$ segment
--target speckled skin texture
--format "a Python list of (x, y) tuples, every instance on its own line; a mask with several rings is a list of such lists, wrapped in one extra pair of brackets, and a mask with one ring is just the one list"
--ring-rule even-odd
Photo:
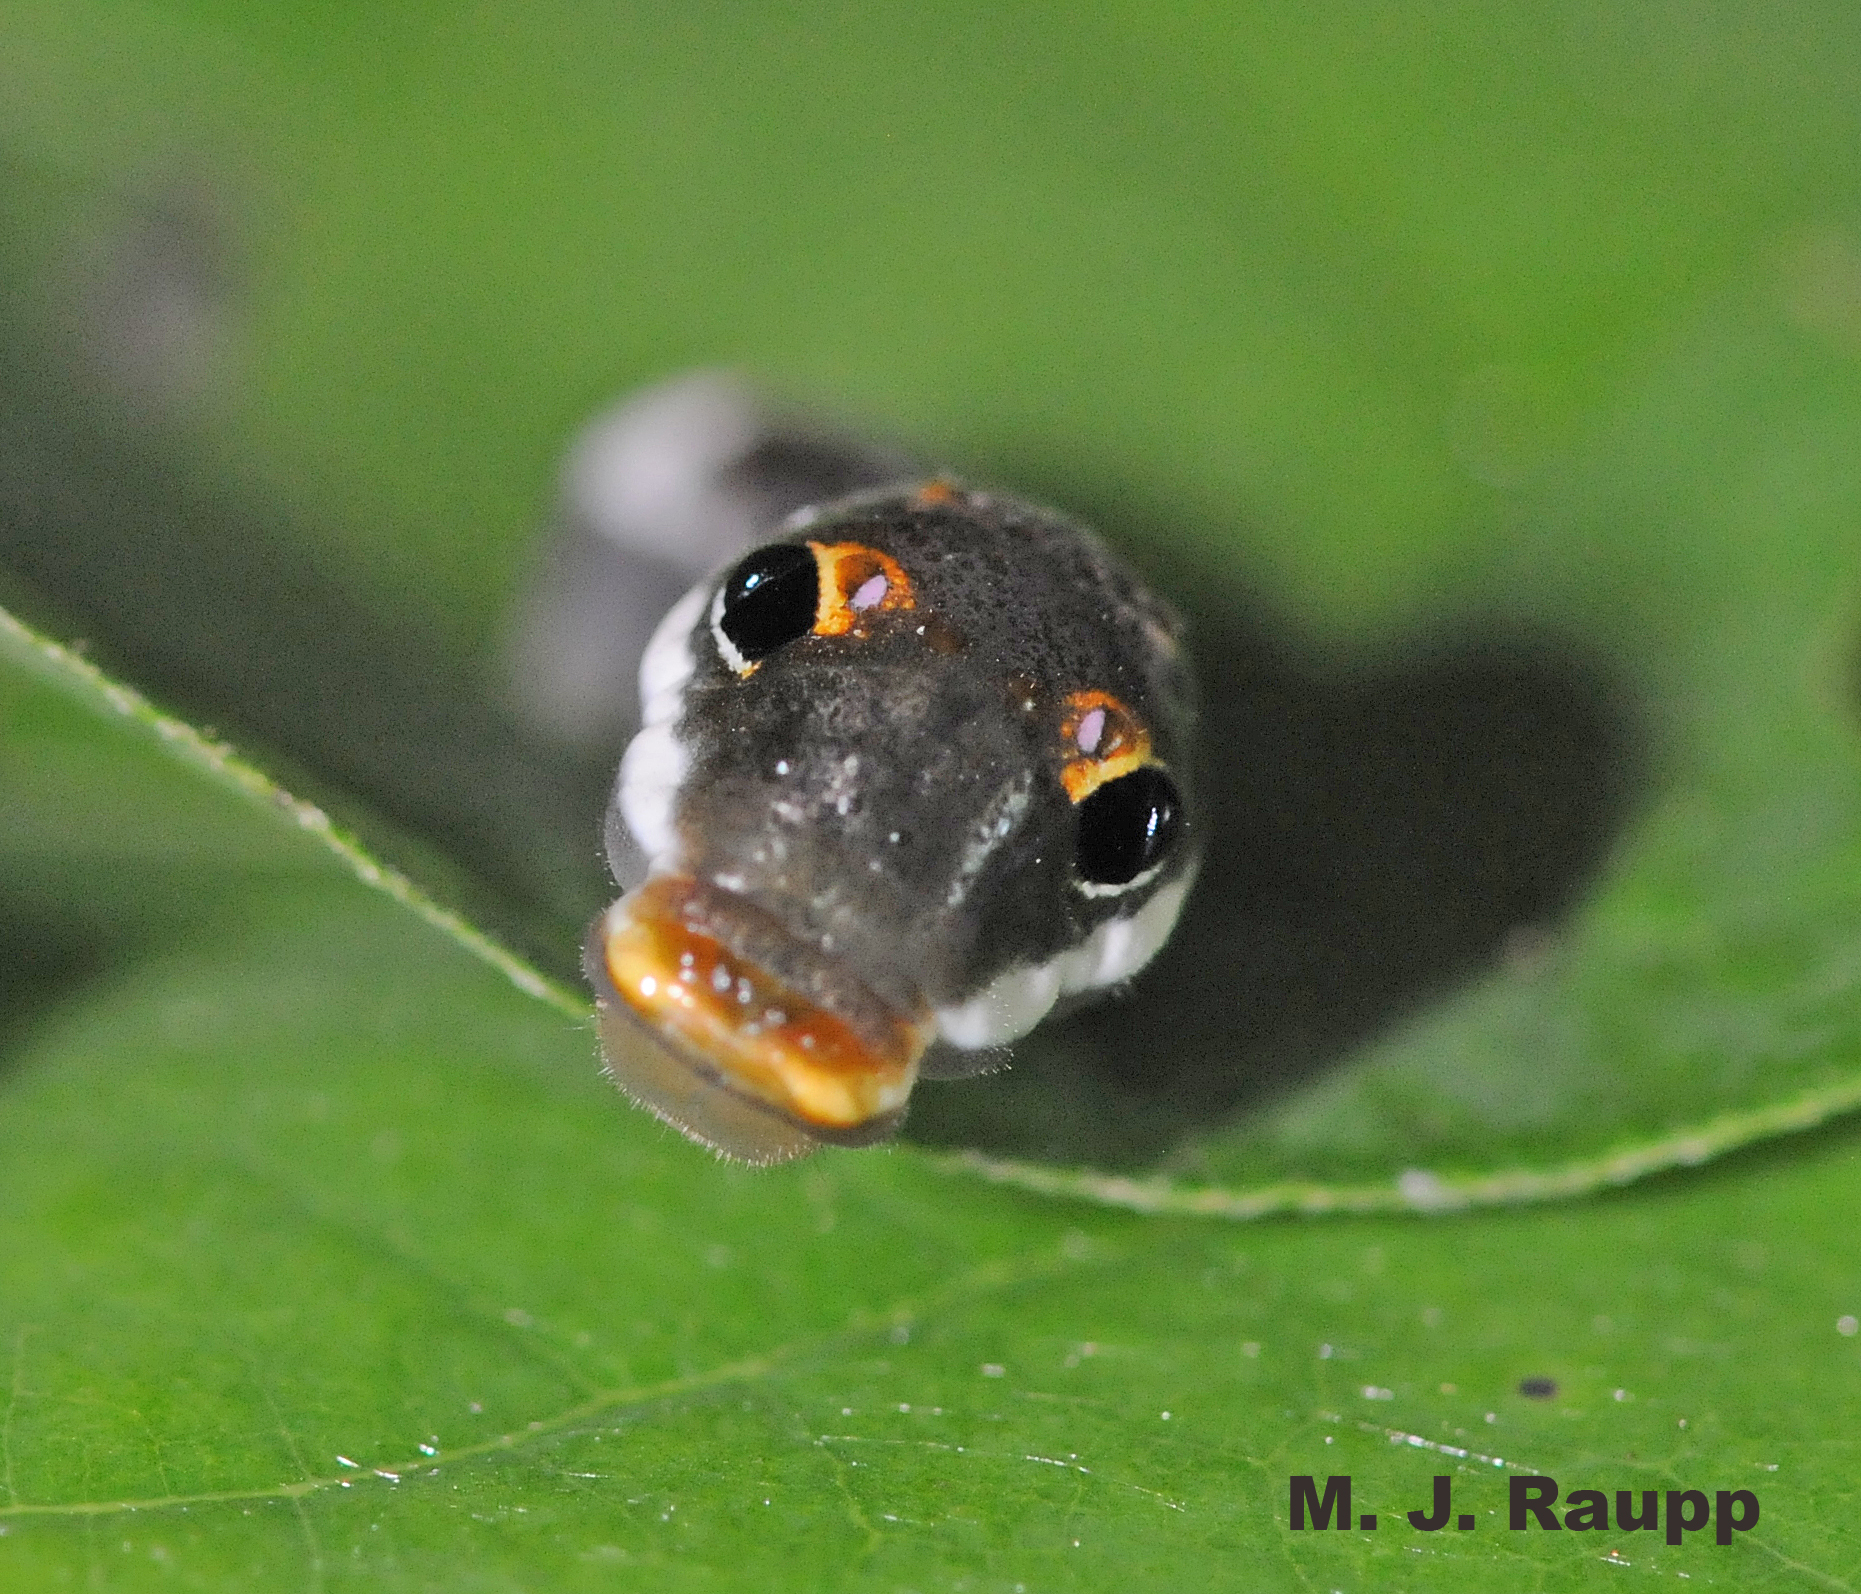
[[(677, 857), (654, 861), (732, 890), (780, 920), (795, 937), (900, 1012), (964, 1001), (1010, 966), (1039, 964), (1081, 942), (1103, 921), (1130, 916), (1192, 863), (1200, 844), (1191, 775), (1195, 696), (1175, 617), (1091, 533), (1044, 510), (1004, 496), (899, 490), (839, 503), (773, 540), (860, 543), (893, 556), (911, 581), (916, 607), (876, 614), (847, 636), (801, 636), (742, 676), (721, 657), (706, 611), (689, 634), (693, 668), (675, 730), (690, 762), (674, 808)], [(1090, 896), (1080, 891), (1073, 865), (1078, 814), (1058, 779), (1068, 751), (1060, 730), (1062, 698), (1090, 688), (1112, 692), (1148, 726), (1154, 750), (1182, 791), (1182, 832), (1160, 871), (1120, 895)]]

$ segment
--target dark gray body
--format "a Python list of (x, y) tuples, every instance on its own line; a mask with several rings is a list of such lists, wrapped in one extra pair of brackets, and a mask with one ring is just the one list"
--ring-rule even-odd
[[(1180, 927), (1128, 999), (1049, 1024), (1014, 1049), (1015, 1071), (974, 1090), (920, 1093), (914, 1125), (923, 1140), (1067, 1162), (1145, 1162), (1202, 1126), (1321, 1067), (1424, 997), (1498, 957), (1516, 925), (1554, 923), (1596, 867), (1635, 790), (1635, 719), (1605, 670), (1566, 640), (1489, 629), (1428, 639), (1416, 650), (1317, 660), (1236, 570), (1174, 550), (1163, 509), (1100, 495), (1099, 510), (1124, 526), (1148, 527), (1149, 573), (1189, 608), (1206, 705), (1192, 841), (1207, 863)], [(754, 488), (768, 459), (835, 461), (787, 477), (788, 507), (825, 500), (844, 484), (925, 475), (835, 428), (765, 404), (741, 383), (705, 374), (676, 378), (598, 419), (575, 445), (560, 519), (586, 522), (599, 579), (564, 578), (587, 598), (577, 627), (547, 590), (526, 608), (516, 693), (584, 759), (611, 772), (638, 721), (637, 666), (652, 630), (643, 620), (678, 589), (663, 559), (695, 581), (777, 530), (776, 495)], [(1049, 946), (1058, 938), (1039, 915), (1091, 916), (1099, 907), (1061, 902), (1046, 890), (1010, 893), (970, 946), (971, 974), (1008, 946)], [(618, 813), (609, 813), (610, 857), (623, 889), (647, 869)], [(935, 1047), (923, 1060), (923, 1075), (975, 1072), (1003, 1056)], [(671, 492), (638, 493), (640, 461), (664, 488), (666, 460), (682, 461)], [(635, 593), (636, 621), (620, 623), (597, 589)], [(552, 700), (574, 705), (577, 730), (547, 711)], [(1172, 750), (1172, 773), (1187, 788), (1194, 771)], [(567, 661), (599, 656), (596, 669), (576, 671)]]
[[(685, 638), (693, 662), (674, 732), (688, 760), (674, 807), (677, 859), (652, 861), (726, 886), (776, 916), (900, 1011), (964, 1003), (1009, 968), (1041, 966), (1085, 943), (1107, 921), (1130, 918), (1192, 865), (1197, 839), (1189, 770), (1195, 694), (1173, 614), (1084, 528), (1016, 499), (975, 493), (927, 504), (906, 488), (833, 506), (776, 541), (856, 542), (893, 556), (912, 582), (916, 607), (875, 616), (865, 635), (803, 636), (742, 675), (720, 654), (706, 608)], [(1153, 876), (1116, 893), (1087, 894), (1074, 872), (1077, 813), (1058, 777), (1067, 752), (1060, 730), (1061, 699), (1086, 689), (1113, 693), (1150, 728), (1155, 755), (1173, 772), (1183, 794), (1183, 829), (1173, 853)]]

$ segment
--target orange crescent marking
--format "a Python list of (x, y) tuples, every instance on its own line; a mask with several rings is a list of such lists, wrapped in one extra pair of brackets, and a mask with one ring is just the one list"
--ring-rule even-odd
[[(915, 596), (908, 576), (891, 556), (863, 544), (849, 542), (829, 544), (809, 542), (819, 570), (819, 593), (813, 633), (818, 636), (861, 634), (872, 615), (916, 608)], [(853, 607), (854, 596), (875, 576), (883, 576), (886, 588), (878, 601), (860, 610)]]
[[(1149, 732), (1133, 712), (1113, 695), (1096, 689), (1069, 694), (1062, 703), (1061, 733), (1068, 756), (1059, 774), (1071, 802), (1079, 803), (1105, 784), (1143, 766), (1156, 763)], [(1082, 752), (1078, 740), (1080, 729), (1088, 714), (1102, 710), (1104, 723), (1091, 753)]]

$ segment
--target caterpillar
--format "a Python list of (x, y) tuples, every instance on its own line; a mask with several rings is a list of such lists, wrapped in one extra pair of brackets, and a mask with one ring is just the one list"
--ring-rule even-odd
[[(613, 705), (636, 657), (639, 695), (605, 823), (609, 864), (622, 894), (591, 928), (585, 950), (607, 1072), (640, 1105), (725, 1157), (770, 1164), (828, 1145), (868, 1145), (897, 1132), (918, 1077), (964, 1077), (1001, 1065), (1003, 1049), (1053, 1013), (1126, 984), (1167, 941), (1194, 879), (1202, 845), (1191, 771), (1197, 696), (1178, 618), (1092, 532), (1050, 509), (934, 475), (910, 474), (903, 457), (768, 414), (730, 379), (701, 374), (653, 391), (596, 425), (571, 465), (570, 551), (529, 607), (522, 672), (539, 713), (611, 725), (627, 716)], [(639, 612), (699, 560), (712, 564), (640, 639)]]

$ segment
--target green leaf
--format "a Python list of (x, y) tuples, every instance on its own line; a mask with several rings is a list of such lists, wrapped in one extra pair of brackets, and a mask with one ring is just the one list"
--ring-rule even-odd
[[(1851, 1586), (1861, 1552), (1846, 1521), (1856, 1347), (1837, 1327), (1861, 1297), (1846, 1238), (1861, 1165), (1844, 1139), (1579, 1207), (1464, 1218), (1236, 1228), (1017, 1196), (940, 1174), (912, 1151), (834, 1156), (764, 1174), (720, 1166), (623, 1105), (593, 1074), (591, 1039), (388, 901), (333, 878), (253, 892), (189, 945), (120, 972), (41, 1024), (14, 1057), (0, 1113), (1, 1576), (9, 1586), (349, 1587), (596, 1588), (631, 1574), (691, 1587), (847, 1588), (949, 1581), (1112, 1588), (1199, 1581), (1211, 1566), (1246, 1568), (1255, 1587), (1382, 1586), (1424, 1568), (1429, 1587), (1581, 1586), (1598, 1556), (1755, 1587)], [(1764, 1520), (1727, 1549), (1698, 1534), (1671, 1551), (1656, 1535), (1513, 1534), (1504, 1527), (1507, 1478), (1545, 1473), (1572, 1487), (1754, 1489)], [(1295, 1535), (1286, 1526), (1289, 1476), (1348, 1472), (1376, 1533)], [(1477, 1533), (1424, 1538), (1401, 1523), (1448, 1474)], [(1520, 1380), (1549, 1377), (1555, 1397), (1524, 1398)]]

